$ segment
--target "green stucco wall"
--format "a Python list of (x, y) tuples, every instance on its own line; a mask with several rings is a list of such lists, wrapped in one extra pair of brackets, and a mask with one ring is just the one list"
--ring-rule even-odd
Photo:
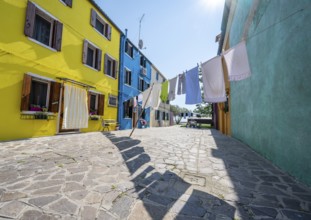
[[(311, 185), (311, 0), (261, 0), (258, 7), (248, 32), (247, 47), (252, 76), (245, 80), (230, 83), (231, 89), (231, 115), (232, 135), (248, 145), (282, 169), (306, 184)], [(229, 36), (230, 48), (241, 41), (245, 23), (252, 4), (251, 0), (238, 0)]]

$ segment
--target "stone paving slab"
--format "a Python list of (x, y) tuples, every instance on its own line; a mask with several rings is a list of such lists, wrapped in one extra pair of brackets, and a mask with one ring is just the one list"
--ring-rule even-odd
[(276, 168), (245, 145), (214, 130), (187, 129), (175, 126), (166, 128), (137, 129), (131, 139), (128, 136), (130, 131), (99, 132), (78, 134), (63, 135), (0, 143), (1, 154), (0, 163), (0, 219), (129, 219), (188, 219), (235, 219), (311, 219), (311, 189), (298, 183), (291, 177)]

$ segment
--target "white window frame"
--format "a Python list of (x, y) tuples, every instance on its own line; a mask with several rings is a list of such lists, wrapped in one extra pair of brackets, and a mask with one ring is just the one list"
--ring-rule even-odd
[[(132, 71), (130, 69), (126, 68), (125, 69), (125, 84), (129, 86), (132, 86)], [(128, 83), (127, 84), (128, 79), (127, 81), (128, 78), (127, 75), (128, 77), (127, 73), (130, 72), (131, 76), (130, 78), (131, 78), (130, 82)]]
[[(143, 78), (139, 77), (138, 85), (138, 89), (139, 91), (144, 91), (144, 82)], [(141, 87), (141, 83), (142, 81), (142, 85)], [(141, 89), (142, 89), (143, 90), (141, 90)]]
[[(93, 51), (93, 59), (92, 66), (89, 65), (88, 64), (86, 61), (86, 65), (88, 65), (88, 66), (94, 68), (92, 69), (96, 69), (96, 60), (97, 62), (96, 57), (98, 47), (97, 49), (93, 44), (89, 43), (88, 45), (88, 49), (94, 50)], [(87, 59), (88, 61), (88, 50), (87, 52)]]
[[(108, 106), (113, 107), (117, 107), (118, 105), (118, 97), (114, 95), (109, 94), (108, 97)], [(110, 103), (110, 99), (113, 98), (117, 99), (116, 100), (116, 104), (114, 105)]]
[[(93, 109), (97, 111), (96, 115), (98, 115), (98, 105), (99, 93), (95, 93), (91, 91), (88, 92), (90, 92), (90, 96), (93, 96), (91, 95), (95, 96), (95, 109)], [(90, 105), (90, 109), (91, 111), (91, 107)]]

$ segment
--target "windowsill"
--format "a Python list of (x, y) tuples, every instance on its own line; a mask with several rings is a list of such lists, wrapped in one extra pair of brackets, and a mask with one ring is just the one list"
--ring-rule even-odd
[(106, 76), (112, 79), (116, 80), (117, 78), (111, 76), (107, 74), (105, 74)]
[(54, 52), (57, 52), (57, 50), (55, 50), (55, 49), (40, 42), (30, 37), (28, 37), (29, 40), (35, 43), (40, 45), (41, 46), (45, 47), (45, 48), (50, 50)]
[(100, 32), (94, 27), (93, 27), (97, 33), (98, 33), (102, 36), (107, 40), (110, 41), (107, 37)]
[(129, 58), (134, 59), (134, 57), (132, 57), (127, 53), (125, 51), (125, 53)]
[(127, 86), (128, 87), (133, 88), (135, 88), (130, 85), (126, 83), (123, 84)]
[(43, 114), (50, 115), (54, 115), (56, 114), (52, 112), (48, 112), (36, 111), (22, 111), (21, 114), (28, 115)]
[(125, 117), (123, 119), (127, 120), (131, 120), (133, 119), (129, 117)]
[(117, 104), (116, 106), (112, 105), (110, 105), (108, 104), (109, 107), (112, 107), (117, 108)]
[(94, 68), (95, 67), (92, 67), (86, 64), (83, 65), (95, 71), (99, 72), (99, 70)]
[(63, 5), (68, 6), (66, 3), (61, 0), (59, 0)]

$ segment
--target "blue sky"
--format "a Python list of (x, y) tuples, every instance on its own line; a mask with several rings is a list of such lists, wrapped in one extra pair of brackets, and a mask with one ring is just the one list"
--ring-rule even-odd
[[(128, 29), (128, 36), (134, 43), (138, 44), (139, 28), (139, 21), (142, 15), (145, 14), (141, 24), (141, 38), (143, 39), (145, 48), (142, 51), (155, 66), (169, 79), (184, 71), (192, 68), (200, 62), (203, 62), (213, 57), (217, 54), (217, 49), (218, 45), (215, 41), (215, 36), (219, 34), (224, 4), (224, 0), (156, 0), (152, 1), (148, 0), (95, 0), (99, 5), (116, 24), (122, 30)], [(171, 103), (193, 110), (196, 105), (185, 105), (185, 97), (177, 95), (177, 99)]]

